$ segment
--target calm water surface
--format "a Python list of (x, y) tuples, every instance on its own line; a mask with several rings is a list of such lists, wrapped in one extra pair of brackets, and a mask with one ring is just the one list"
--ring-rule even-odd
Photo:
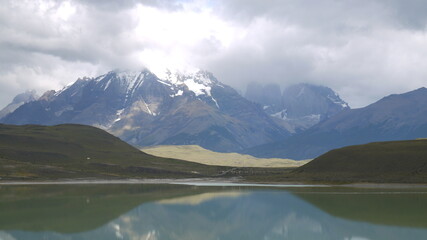
[(162, 239), (203, 240), (220, 240), (253, 239), (267, 240), (280, 239), (315, 240), (324, 239), (356, 240), (377, 239), (391, 240), (396, 239), (427, 239), (427, 190), (419, 189), (402, 190), (398, 189), (360, 189), (338, 188), (272, 188), (232, 186), (222, 187), (214, 186), (165, 185), (147, 184), (115, 184), (111, 185), (38, 185), (0, 186), (0, 240), (27, 239), (139, 239), (148, 240)]

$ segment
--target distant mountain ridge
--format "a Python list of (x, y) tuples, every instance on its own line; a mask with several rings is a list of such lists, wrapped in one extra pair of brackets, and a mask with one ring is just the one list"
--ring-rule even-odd
[(408, 140), (420, 138), (425, 138), (427, 135), (427, 89), (423, 87), (419, 89), (402, 94), (394, 94), (386, 97), (366, 107), (357, 109), (345, 110), (324, 121), (319, 123), (303, 133), (293, 136), (285, 140), (252, 148), (243, 152), (259, 157), (286, 157), (294, 159), (308, 159), (316, 157), (330, 150), (346, 146), (379, 141)]
[(281, 92), (279, 84), (268, 84), (264, 85), (257, 83), (249, 83), (245, 96), (248, 99), (262, 105), (265, 112), (271, 116), (284, 122), (289, 126), (291, 131), (296, 132), (301, 132), (322, 121), (344, 110), (349, 109), (349, 105), (339, 97), (339, 95), (331, 89), (327, 87), (304, 83), (292, 85), (286, 88)]
[(2, 123), (17, 124), (35, 124), (52, 125), (64, 123), (73, 123), (86, 124), (102, 128), (130, 143), (137, 146), (176, 144), (184, 145), (195, 144), (211, 150), (225, 152), (237, 151), (246, 148), (286, 138), (291, 134), (284, 128), (277, 124), (257, 105), (240, 96), (234, 89), (218, 81), (210, 72), (200, 71), (188, 73), (175, 73), (167, 72), (163, 80), (147, 70), (133, 72), (129, 71), (113, 71), (95, 78), (82, 78), (58, 92), (49, 91), (37, 100), (25, 104), (1, 120)]
[(17, 108), (26, 103), (29, 102), (37, 100), (39, 97), (34, 89), (23, 93), (19, 94), (16, 96), (14, 98), (10, 104), (9, 104), (1, 110), (0, 111), (0, 119), (11, 113), (17, 109)]

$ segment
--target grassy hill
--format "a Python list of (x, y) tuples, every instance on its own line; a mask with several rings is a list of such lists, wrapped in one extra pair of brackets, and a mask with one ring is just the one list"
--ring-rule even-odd
[(310, 160), (297, 161), (288, 159), (270, 158), (256, 158), (252, 156), (235, 153), (224, 153), (214, 152), (203, 148), (197, 145), (165, 145), (163, 146), (147, 147), (140, 150), (150, 154), (161, 157), (181, 159), (182, 160), (209, 165), (237, 167), (251, 167), (274, 168), (289, 168), (298, 167), (306, 164)]
[(1, 180), (10, 179), (43, 179), (76, 178), (121, 178), (125, 177), (148, 178), (189, 177), (200, 177), (217, 175), (227, 168), (216, 167), (172, 159), (157, 157), (144, 153), (106, 132), (94, 127), (70, 124), (54, 126), (22, 125), (24, 126), (4, 125), (0, 124), (0, 176)]
[[(117, 178), (178, 178), (201, 177), (234, 177), (239, 176), (248, 181), (263, 182), (331, 182), (335, 183), (358, 182), (411, 183), (427, 183), (427, 139), (405, 141), (381, 142), (345, 147), (331, 151), (298, 168), (288, 165), (275, 167), (267, 166), (270, 162), (263, 166), (256, 165), (258, 160), (245, 159), (245, 156), (237, 155), (218, 154), (192, 146), (186, 147), (169, 147), (169, 156), (186, 159), (186, 161), (168, 158), (158, 157), (142, 152), (108, 133), (100, 129), (88, 126), (71, 124), (54, 126), (39, 126), (35, 125), (13, 126), (0, 124), (0, 180), (28, 180), (94, 178), (106, 179)], [(231, 159), (230, 166), (212, 166), (204, 164), (218, 164), (222, 165)], [(163, 147), (151, 150), (162, 151)]]
[(289, 176), (290, 178), (303, 179), (307, 181), (340, 182), (376, 182), (399, 183), (427, 183), (427, 140), (423, 139), (417, 140), (380, 142), (351, 146), (333, 150), (313, 160), (307, 164), (293, 171)]

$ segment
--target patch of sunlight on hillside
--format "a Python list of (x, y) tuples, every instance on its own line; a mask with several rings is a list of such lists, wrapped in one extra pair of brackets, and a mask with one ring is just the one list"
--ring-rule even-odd
[(197, 145), (163, 145), (159, 146), (142, 148), (141, 150), (149, 154), (161, 157), (172, 158), (193, 162), (209, 165), (239, 167), (264, 167), (271, 168), (294, 167), (299, 167), (310, 161), (310, 160), (295, 161), (290, 159), (268, 158), (257, 158), (252, 156), (235, 153), (220, 153), (211, 151), (203, 148)]

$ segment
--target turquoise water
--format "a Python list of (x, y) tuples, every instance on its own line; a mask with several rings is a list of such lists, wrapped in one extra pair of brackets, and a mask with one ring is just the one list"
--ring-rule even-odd
[(178, 239), (189, 240), (194, 239), (213, 240), (258, 239), (262, 240), (277, 239), (327, 239), (354, 240), (377, 239), (391, 240), (396, 239), (427, 239), (427, 191), (418, 189), (374, 189), (320, 188), (311, 187), (299, 188), (270, 188), (243, 186), (211, 186), (132, 184), (106, 185), (0, 186), (0, 240), (25, 239), (142, 239), (146, 240), (163, 239)]

